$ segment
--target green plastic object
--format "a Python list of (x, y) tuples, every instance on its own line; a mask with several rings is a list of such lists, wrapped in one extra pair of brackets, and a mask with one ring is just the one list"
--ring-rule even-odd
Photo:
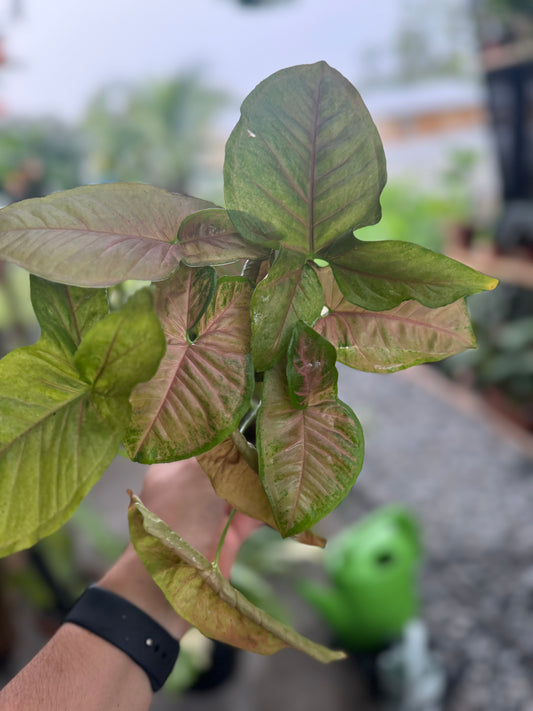
[(389, 506), (377, 510), (357, 524), (346, 529), (328, 543), (324, 556), (324, 565), (330, 584), (328, 588), (305, 580), (299, 586), (300, 593), (314, 606), (330, 627), (336, 640), (348, 650), (365, 652), (378, 651), (401, 636), (404, 626), (419, 614), (418, 574), (422, 553), (420, 530), (416, 519), (405, 507)]

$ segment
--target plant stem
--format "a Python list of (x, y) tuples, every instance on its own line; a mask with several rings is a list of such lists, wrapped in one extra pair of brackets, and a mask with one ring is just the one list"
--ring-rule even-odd
[(250, 468), (258, 474), (258, 461), (257, 450), (251, 445), (247, 441), (243, 434), (238, 430), (234, 430), (231, 435), (231, 438), (238, 451), (245, 460)]
[(251, 259), (246, 261), (241, 273), (244, 277), (248, 278), (253, 284), (256, 284), (259, 275), (259, 271), (261, 267), (261, 260), (253, 260)]
[(239, 429), (241, 433), (244, 433), (247, 428), (256, 417), (260, 406), (261, 406), (261, 400), (253, 400), (250, 409), (246, 414), (240, 424)]
[(233, 508), (230, 513), (227, 521), (218, 543), (217, 549), (214, 560), (213, 565), (218, 567), (219, 559), (224, 542), (231, 523), (235, 515), (237, 510)]

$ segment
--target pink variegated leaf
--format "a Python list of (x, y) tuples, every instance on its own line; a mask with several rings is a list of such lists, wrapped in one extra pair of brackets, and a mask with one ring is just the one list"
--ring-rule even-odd
[(324, 62), (285, 68), (260, 83), (241, 105), (241, 117), (227, 143), (224, 169), (225, 199), (231, 218), (240, 233), (250, 240), (277, 248), (281, 246), (306, 257), (314, 256), (356, 228), (376, 223), (381, 217), (379, 198), (386, 181), (385, 157), (378, 132), (358, 92), (344, 77)]
[(179, 460), (202, 453), (221, 441), (235, 429), (248, 407), (254, 383), (250, 351), (249, 306), (251, 287), (247, 279), (239, 277), (226, 277), (220, 280), (211, 302), (191, 333), (192, 323), (185, 320), (190, 304), (197, 303), (196, 312), (202, 309), (209, 286), (198, 274), (203, 271), (181, 265), (177, 273), (169, 280), (156, 286), (154, 305), (161, 321), (167, 344), (166, 353), (154, 378), (144, 386), (135, 388), (131, 400), (133, 411), (131, 425), (124, 444), (130, 458), (147, 463)]
[(476, 346), (475, 339), (465, 301), (461, 299), (443, 307), (429, 308), (415, 301), (407, 301), (387, 311), (369, 311), (349, 302), (342, 294), (329, 269), (319, 269), (319, 275), (323, 288), (328, 313), (314, 324), (314, 329), (335, 346), (339, 362), (356, 369), (369, 372), (386, 373), (398, 371), (421, 363), (437, 361)]
[(335, 367), (336, 353), (334, 346), (317, 333), (311, 328), (299, 321), (293, 332), (288, 352), (287, 371), (289, 394), (293, 406), (301, 409), (328, 401), (336, 399), (338, 374)]
[(167, 278), (177, 267), (181, 258), (181, 248), (176, 242), (177, 232), (183, 220), (192, 213), (213, 206), (209, 202), (191, 197), (172, 193), (148, 185), (128, 183), (113, 183), (86, 186), (52, 194), (46, 197), (24, 200), (0, 210), (0, 259), (13, 262), (41, 277), (60, 283), (92, 287), (113, 285), (128, 279), (159, 281)]
[(313, 526), (335, 508), (349, 492), (357, 477), (363, 463), (364, 443), (362, 429), (353, 411), (336, 397), (336, 389), (332, 389), (330, 397), (304, 407), (295, 407), (291, 401), (284, 363), (280, 364), (265, 373), (262, 405), (258, 413), (257, 432), (260, 476), (271, 505), (278, 530), (285, 536), (292, 536)]
[(234, 227), (226, 210), (218, 208), (213, 208), (197, 212), (184, 220), (178, 234), (178, 239), (183, 256), (183, 261), (190, 266), (198, 266), (223, 264), (242, 259), (265, 259), (269, 254), (270, 250), (258, 245), (246, 241)]

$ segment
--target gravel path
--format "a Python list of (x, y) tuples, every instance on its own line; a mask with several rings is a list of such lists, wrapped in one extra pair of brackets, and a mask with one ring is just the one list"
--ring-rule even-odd
[[(367, 450), (364, 470), (349, 499), (366, 498), (363, 508), (398, 501), (410, 505), (422, 522), (426, 552), (422, 586), (424, 613), (433, 642), (448, 672), (450, 685), (446, 708), (450, 711), (533, 711), (533, 458), (528, 451), (499, 436), (494, 426), (468, 413), (470, 400), (463, 402), (461, 395), (426, 368), (389, 376), (375, 376), (343, 371), (341, 395), (357, 412), (357, 402), (366, 434)], [(428, 372), (431, 389), (442, 396), (437, 398), (426, 390)], [(344, 515), (351, 508), (348, 500), (340, 511)]]

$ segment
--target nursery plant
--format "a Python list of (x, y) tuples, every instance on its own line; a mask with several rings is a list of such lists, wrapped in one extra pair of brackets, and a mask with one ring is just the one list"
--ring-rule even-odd
[[(385, 157), (378, 132), (357, 90), (325, 62), (283, 69), (265, 80), (243, 102), (240, 118), (227, 143), (224, 170), (225, 207), (142, 184), (91, 185), (13, 204), (0, 211), (0, 256), (30, 271), (32, 303), (42, 331), (38, 343), (12, 351), (0, 363), (0, 550), (3, 555), (30, 546), (62, 525), (120, 450), (139, 463), (168, 462), (196, 456), (217, 493), (239, 510), (309, 544), (325, 544), (311, 529), (347, 495), (356, 480), (363, 461), (363, 434), (355, 413), (337, 397), (337, 362), (372, 373), (389, 373), (424, 362), (438, 360), (476, 345), (464, 297), (496, 286), (496, 281), (444, 256), (405, 241), (360, 241), (353, 230), (380, 221), (380, 195), (386, 180)], [(325, 662), (342, 656), (301, 637), (253, 606), (222, 577), (216, 562), (205, 559), (132, 496), (129, 511), (131, 537), (140, 557), (179, 614), (208, 635), (266, 655), (292, 645)], [(130, 280), (148, 281), (118, 308), (110, 308), (107, 289)], [(240, 276), (229, 275), (225, 263), (241, 262)]]

